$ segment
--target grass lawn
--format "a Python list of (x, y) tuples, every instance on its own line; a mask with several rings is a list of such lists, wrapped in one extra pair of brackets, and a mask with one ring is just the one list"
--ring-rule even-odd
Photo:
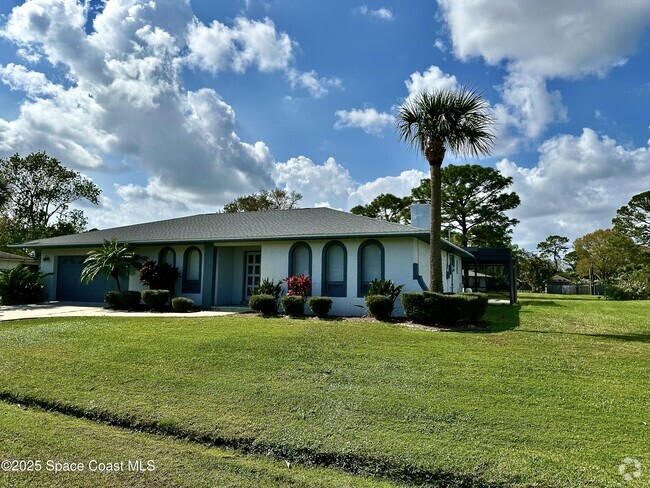
[[(238, 447), (247, 452), (272, 454), (300, 462), (339, 466), (351, 471), (447, 486), (620, 486), (624, 481), (617, 468), (625, 457), (639, 458), (646, 470), (627, 486), (650, 486), (650, 302), (614, 302), (590, 298), (521, 294), (521, 306), (491, 306), (488, 310), (489, 332), (430, 332), (377, 323), (223, 317), (200, 319), (146, 318), (67, 318), (0, 323), (0, 395), (9, 402), (22, 401), (119, 424)], [(221, 455), (204, 448), (144, 434), (131, 434), (133, 443), (160, 443), (161, 459), (175, 459), (173, 449), (197, 450), (196, 460), (189, 453), (187, 467), (194, 463), (209, 476), (206, 464)], [(45, 446), (55, 452), (61, 440), (48, 434), (58, 428), (34, 432), (25, 416), (25, 429), (6, 439), (0, 435), (0, 454), (8, 455), (21, 446)], [(282, 465), (250, 456), (249, 463), (269, 463), (257, 470), (248, 463), (240, 470), (245, 479), (249, 469), (272, 481)], [(69, 442), (79, 454), (109, 453), (84, 438)], [(107, 430), (107, 436), (118, 429), (59, 416), (57, 421)], [(14, 415), (52, 415), (22, 410)], [(321, 470), (333, 476), (343, 476), (340, 472)], [(130, 449), (116, 441), (114, 449)], [(332, 477), (331, 485), (344, 484)]]

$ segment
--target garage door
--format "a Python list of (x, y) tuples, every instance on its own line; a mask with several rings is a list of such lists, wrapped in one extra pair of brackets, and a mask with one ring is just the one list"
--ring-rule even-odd
[[(83, 262), (87, 256), (59, 256), (57, 270), (57, 291), (56, 296), (58, 301), (99, 302), (104, 302), (104, 293), (116, 289), (114, 279), (109, 277), (99, 276), (89, 284), (85, 284), (80, 281), (80, 276), (84, 266)], [(122, 280), (121, 285), (123, 290), (127, 290), (127, 284), (126, 280)]]

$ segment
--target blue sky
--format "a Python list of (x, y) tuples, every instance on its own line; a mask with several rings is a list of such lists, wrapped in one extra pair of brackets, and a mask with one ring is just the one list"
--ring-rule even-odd
[(94, 227), (106, 227), (216, 210), (236, 196), (276, 185), (304, 193), (303, 206), (325, 205), (346, 210), (385, 191), (405, 196), (428, 170), (426, 162), (398, 141), (393, 130), (396, 107), (417, 90), (471, 84), (484, 91), (497, 119), (498, 142), (491, 157), (475, 160), (448, 158), (447, 162), (484, 164), (512, 177), (523, 204), (512, 214), (521, 220), (513, 240), (528, 249), (551, 233), (575, 238), (609, 224), (616, 210), (637, 193), (650, 189), (649, 109), (650, 3), (645, 0), (551, 0), (543, 2), (456, 0), (389, 2), (254, 0), (243, 1), (115, 0), (85, 4), (70, 0), (3, 1), (0, 7), (0, 156), (44, 150), (93, 179), (104, 190), (100, 207), (82, 205)]

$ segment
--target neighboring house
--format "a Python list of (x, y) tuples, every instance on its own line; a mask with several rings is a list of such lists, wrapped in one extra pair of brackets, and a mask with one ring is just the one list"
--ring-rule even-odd
[[(178, 267), (181, 273), (175, 295), (188, 297), (204, 309), (216, 306), (239, 306), (248, 302), (251, 289), (266, 277), (277, 281), (293, 274), (305, 274), (312, 277), (312, 294), (333, 297), (332, 315), (358, 315), (364, 313), (364, 293), (373, 278), (385, 278), (404, 285), (404, 292), (425, 290), (429, 272), (429, 232), (425, 229), (377, 220), (327, 208), (315, 208), (258, 212), (206, 214), (31, 241), (20, 246), (41, 249), (41, 271), (52, 274), (45, 278), (49, 300), (102, 302), (105, 291), (113, 288), (112, 280), (98, 279), (88, 285), (81, 284), (79, 278), (87, 252), (101, 246), (104, 240), (116, 239), (119, 243), (130, 243), (141, 256)], [(442, 241), (443, 261), (447, 266), (445, 292), (461, 291), (461, 260), (471, 255), (447, 241)], [(133, 290), (143, 289), (137, 274), (130, 277), (128, 287)], [(403, 313), (399, 303), (397, 313)]]
[(16, 267), (21, 264), (32, 265), (38, 264), (33, 260), (27, 257), (5, 252), (0, 251), (0, 270), (7, 270), (12, 269)]

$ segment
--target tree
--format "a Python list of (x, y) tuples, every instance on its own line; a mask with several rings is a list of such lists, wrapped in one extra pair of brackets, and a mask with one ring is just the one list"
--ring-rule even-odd
[[(506, 192), (513, 181), (511, 177), (505, 177), (495, 169), (478, 165), (450, 165), (441, 169), (441, 185), (442, 199), (441, 218), (442, 226), (450, 230), (457, 238), (458, 243), (463, 246), (504, 247), (510, 245), (512, 229), (519, 221), (507, 216), (505, 212), (516, 208), (520, 203), (520, 197), (514, 192)], [(420, 185), (412, 190), (412, 199), (422, 201), (430, 201), (430, 179), (422, 179)]]
[(381, 194), (375, 198), (372, 202), (367, 205), (357, 205), (350, 210), (351, 213), (387, 221), (401, 223), (410, 223), (410, 205), (412, 201), (410, 197), (400, 198), (392, 194)]
[(616, 216), (612, 221), (614, 226), (614, 230), (633, 239), (639, 245), (650, 247), (650, 191), (645, 191), (632, 197), (627, 205), (623, 206), (617, 210)]
[(397, 128), (399, 139), (404, 141), (410, 147), (421, 153), (430, 165), (431, 194), (430, 235), (430, 290), (437, 292), (443, 292), (442, 275), (441, 229), (441, 168), (447, 150), (456, 155), (471, 155), (476, 156), (489, 153), (495, 138), (491, 131), (493, 121), (488, 104), (477, 90), (464, 87), (459, 90), (447, 90), (423, 91), (405, 102), (400, 108), (397, 119)]
[(121, 292), (120, 278), (126, 278), (139, 268), (141, 258), (127, 245), (118, 244), (114, 238), (110, 241), (105, 240), (102, 248), (88, 252), (88, 256), (84, 261), (85, 266), (80, 274), (81, 281), (87, 284), (94, 280), (98, 275), (107, 275), (112, 277), (115, 281), (118, 292)]
[(550, 259), (554, 262), (556, 272), (560, 271), (560, 266), (564, 255), (570, 248), (566, 245), (569, 241), (569, 238), (557, 235), (548, 236), (544, 241), (537, 244), (537, 249), (539, 250), (541, 255)]
[(288, 192), (287, 190), (279, 188), (275, 188), (271, 190), (262, 189), (257, 193), (238, 197), (234, 200), (224, 206), (224, 213), (231, 213), (276, 210), (286, 210), (296, 208), (303, 195), (295, 191)]
[(581, 276), (593, 275), (606, 283), (615, 275), (628, 266), (640, 263), (642, 258), (639, 250), (632, 239), (610, 229), (600, 229), (574, 240), (574, 248), (578, 258), (577, 265), (577, 271)]
[(534, 292), (543, 292), (547, 281), (552, 277), (555, 272), (554, 264), (549, 260), (543, 257), (524, 250), (518, 250), (516, 254), (517, 258), (518, 276), (521, 281), (529, 285)]
[(2, 176), (0, 186), (0, 200), (5, 200), (4, 206), (0, 208), (2, 212), (3, 227), (6, 231), (1, 240), (0, 246), (5, 246), (12, 242), (18, 242), (83, 231), (87, 222), (81, 210), (70, 210), (70, 204), (81, 199), (85, 199), (97, 205), (101, 190), (90, 180), (79, 173), (65, 167), (55, 158), (47, 156), (45, 152), (36, 152), (23, 158), (16, 154), (8, 159), (0, 159), (0, 172)]

